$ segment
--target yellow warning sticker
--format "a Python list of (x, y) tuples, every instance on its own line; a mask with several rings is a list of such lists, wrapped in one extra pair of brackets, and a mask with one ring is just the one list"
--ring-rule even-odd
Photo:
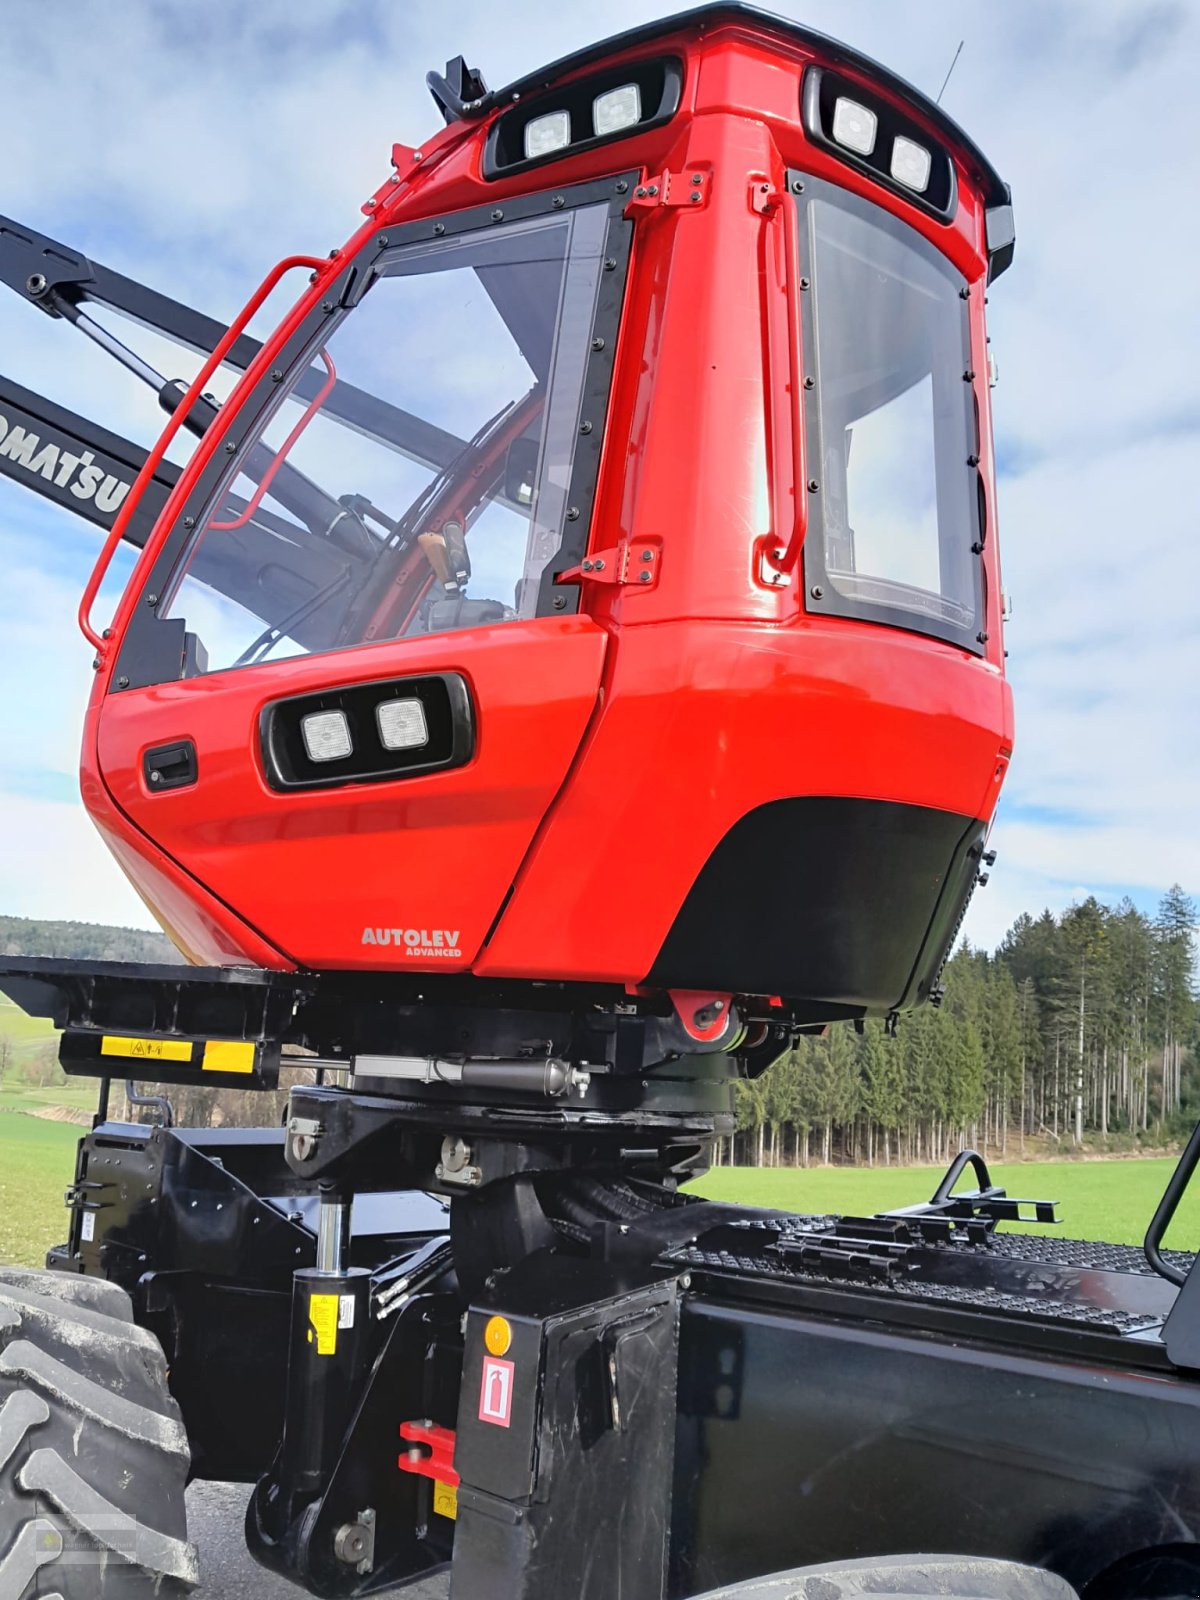
[(255, 1046), (253, 1042), (233, 1041), (210, 1041), (205, 1044), (201, 1070), (246, 1074), (254, 1072), (255, 1058)]
[(457, 1516), (457, 1490), (455, 1486), (435, 1480), (433, 1491), (433, 1509), (435, 1513), (455, 1520)]
[(336, 1351), (339, 1316), (340, 1296), (336, 1294), (310, 1294), (309, 1320), (310, 1324), (308, 1343), (316, 1343), (316, 1352), (318, 1356), (334, 1355)]
[(192, 1046), (189, 1041), (139, 1038), (104, 1035), (101, 1041), (101, 1055), (140, 1059), (190, 1062), (192, 1055)]

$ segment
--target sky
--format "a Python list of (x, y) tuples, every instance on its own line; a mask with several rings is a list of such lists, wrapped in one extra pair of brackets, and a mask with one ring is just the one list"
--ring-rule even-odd
[[(990, 328), (1001, 381), (993, 394), (1005, 587), (1013, 605), (1006, 639), (1017, 710), (1017, 748), (991, 840), (999, 860), (967, 916), (966, 937), (991, 948), (1020, 911), (1061, 910), (1090, 893), (1110, 902), (1127, 895), (1149, 912), (1173, 882), (1200, 893), (1200, 716), (1200, 552), (1197, 484), (1200, 479), (1200, 301), (1193, 280), (1200, 239), (1196, 150), (1200, 149), (1200, 6), (1161, 0), (775, 0), (779, 11), (851, 43), (935, 95), (961, 39), (964, 47), (942, 100), (1013, 186), (1018, 235), (1016, 263), (991, 291)], [(612, 0), (599, 12), (533, 0), (498, 5), (292, 0), (124, 0), (120, 6), (57, 0), (50, 29), (39, 7), (8, 7), (0, 69), (0, 211), (226, 320), (279, 255), (329, 250), (356, 227), (359, 206), (386, 174), (393, 141), (415, 145), (439, 125), (423, 74), (461, 51), (495, 87), (573, 49), (666, 12), (670, 6)], [(97, 838), (78, 801), (75, 764), (91, 659), (73, 616), (99, 542), (95, 530), (0, 480), (0, 913), (152, 925)], [(0, 372), (148, 445), (162, 421), (146, 391), (73, 333), (0, 290)], [(137, 329), (126, 336), (174, 376), (189, 364)]]

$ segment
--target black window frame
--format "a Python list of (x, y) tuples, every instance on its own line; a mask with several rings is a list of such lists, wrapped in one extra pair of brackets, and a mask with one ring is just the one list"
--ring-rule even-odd
[(797, 209), (799, 260), (789, 267), (799, 273), (802, 345), (807, 373), (817, 370), (815, 321), (821, 288), (811, 252), (808, 209), (816, 201), (833, 205), (885, 232), (924, 255), (957, 289), (960, 325), (964, 455), (961, 469), (967, 476), (968, 523), (961, 532), (972, 561), (973, 616), (971, 622), (960, 626), (902, 607), (845, 595), (837, 587), (837, 578), (827, 570), (824, 507), (819, 465), (822, 459), (820, 380), (804, 397), (804, 430), (807, 460), (815, 476), (796, 488), (807, 495), (807, 524), (803, 546), (804, 606), (810, 614), (841, 617), (881, 624), (943, 641), (981, 657), (985, 654), (986, 580), (983, 563), (986, 508), (980, 468), (979, 409), (972, 366), (968, 281), (924, 234), (885, 208), (836, 184), (790, 169), (787, 183)]
[[(275, 356), (220, 436), (238, 443), (255, 432), (280, 398), (279, 370), (290, 377), (330, 337), (339, 315), (349, 315), (374, 280), (381, 260), (409, 247), (605, 203), (609, 209), (605, 249), (587, 353), (578, 429), (559, 547), (542, 575), (535, 617), (560, 616), (579, 611), (579, 584), (559, 584), (559, 575), (579, 566), (587, 550), (611, 396), (617, 340), (628, 277), (634, 223), (624, 213), (639, 173), (630, 171), (579, 184), (548, 189), (404, 223), (384, 225), (346, 265)], [(122, 639), (109, 693), (175, 681), (197, 674), (194, 636), (186, 632), (186, 618), (163, 615), (181, 561), (200, 530), (201, 516), (241, 460), (239, 451), (217, 450), (203, 468), (185, 501), (178, 507), (171, 528), (144, 581)], [(375, 646), (358, 644), (309, 654), (338, 655)], [(283, 666), (308, 655), (261, 664)], [(226, 666), (211, 674), (243, 670)]]

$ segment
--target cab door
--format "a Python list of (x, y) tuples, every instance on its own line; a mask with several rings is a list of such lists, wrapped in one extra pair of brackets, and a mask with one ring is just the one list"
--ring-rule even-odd
[(204, 462), (147, 558), (96, 726), (95, 765), (111, 800), (142, 835), (285, 956), (305, 966), (447, 971), (467, 969), (484, 943), (545, 812), (567, 777), (600, 695), (608, 635), (577, 608), (577, 588), (556, 581), (586, 549), (621, 306), (629, 230), (609, 181), (509, 203), (503, 227), (487, 208), (388, 229), (347, 267), (334, 311), (315, 305), (271, 370), (250, 374), (203, 442)]

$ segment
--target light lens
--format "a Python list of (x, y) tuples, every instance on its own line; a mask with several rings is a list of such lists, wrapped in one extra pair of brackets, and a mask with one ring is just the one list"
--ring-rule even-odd
[(593, 102), (593, 125), (596, 136), (610, 134), (634, 125), (641, 120), (641, 98), (638, 84), (630, 83), (600, 94)]
[(928, 149), (902, 136), (897, 136), (893, 144), (891, 160), (891, 174), (894, 179), (917, 192), (924, 192), (928, 185), (931, 172), (931, 155)]
[(566, 110), (549, 113), (532, 120), (526, 127), (524, 133), (524, 147), (526, 160), (548, 155), (569, 145), (571, 138), (570, 115)]
[(874, 112), (858, 103), (844, 97), (839, 97), (835, 104), (833, 120), (833, 136), (838, 143), (864, 156), (871, 154), (875, 147), (877, 132), (877, 118)]
[(484, 1341), (488, 1352), (494, 1356), (503, 1357), (511, 1347), (512, 1339), (512, 1326), (504, 1317), (497, 1315), (489, 1319), (485, 1329)]
[(308, 756), (314, 762), (325, 762), (344, 758), (350, 755), (353, 749), (347, 718), (341, 710), (308, 714), (301, 719), (301, 733)]
[(385, 749), (392, 751), (419, 748), (428, 743), (429, 738), (424, 707), (419, 699), (407, 698), (381, 702), (376, 709), (376, 718), (381, 741)]

